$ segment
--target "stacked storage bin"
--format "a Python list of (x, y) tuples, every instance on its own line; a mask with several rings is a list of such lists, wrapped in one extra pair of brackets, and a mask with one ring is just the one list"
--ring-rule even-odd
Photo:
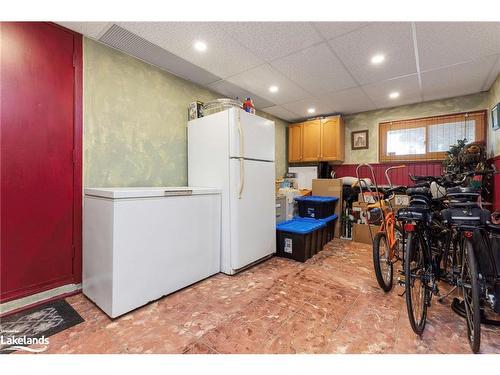
[(321, 222), (310, 222), (293, 219), (281, 223), (277, 225), (277, 255), (280, 256), (293, 259), (302, 262), (304, 262), (311, 257), (317, 252), (318, 243), (321, 243), (322, 228), (324, 228), (325, 224)]
[(325, 244), (333, 239), (334, 235), (335, 221), (337, 216), (334, 212), (338, 197), (305, 196), (307, 197), (296, 197), (299, 207), (299, 216), (277, 225), (277, 255), (304, 262), (322, 249)]

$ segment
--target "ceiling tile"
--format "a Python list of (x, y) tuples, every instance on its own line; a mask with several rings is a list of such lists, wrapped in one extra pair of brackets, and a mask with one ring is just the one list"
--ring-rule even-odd
[[(343, 61), (347, 68), (358, 82), (361, 85), (380, 81), (405, 75), (416, 73), (416, 63), (411, 28), (411, 24), (408, 22), (392, 23), (383, 22), (375, 23), (335, 39), (329, 42), (339, 58)], [(370, 60), (374, 54), (385, 54), (385, 61), (379, 65), (373, 65)]]
[(483, 85), (482, 90), (489, 90), (496, 79), (500, 74), (500, 55), (498, 55), (497, 58), (496, 62), (489, 75), (487, 79)]
[(420, 22), (416, 24), (416, 31), (420, 65), (421, 70), (427, 70), (458, 63), (466, 62), (481, 57), (500, 53), (500, 22)]
[(261, 109), (266, 107), (270, 107), (274, 105), (274, 103), (257, 96), (249, 91), (246, 90), (225, 80), (221, 80), (216, 82), (209, 85), (208, 87), (214, 91), (223, 95), (230, 98), (240, 98), (241, 101), (248, 97), (252, 98), (254, 105), (257, 109)]
[(487, 79), (496, 61), (496, 56), (477, 61), (450, 66), (440, 69), (424, 72), (422, 74), (423, 94), (424, 100), (430, 100), (476, 93), (480, 91), (484, 83)]
[[(232, 38), (224, 33), (220, 23), (210, 22), (123, 22), (121, 26), (192, 63), (197, 65), (218, 76), (224, 78), (238, 73), (262, 63), (262, 60), (243, 47)], [(194, 49), (193, 44), (197, 41), (204, 41), (207, 45), (207, 51), (200, 53)]]
[(375, 109), (375, 106), (366, 94), (360, 89), (358, 87), (349, 89), (323, 95), (319, 98), (313, 98), (305, 99), (281, 105), (286, 109), (294, 113), (296, 113), (302, 118), (311, 117), (307, 110), (310, 108), (315, 108), (314, 116), (318, 116), (335, 113), (352, 113), (365, 111)]
[[(262, 65), (257, 67), (236, 75), (226, 80), (249, 91), (269, 101), (279, 105), (285, 103), (309, 97), (312, 97), (308, 92), (304, 90), (267, 64)], [(272, 85), (275, 85), (279, 87), (279, 91), (275, 93), (270, 93), (268, 88)]]
[(375, 109), (377, 107), (375, 105), (370, 99), (360, 88), (357, 87), (331, 93), (324, 95), (325, 99), (332, 103), (332, 112), (338, 112), (347, 114), (366, 111)]
[(113, 22), (56, 22), (60, 25), (69, 29), (77, 32), (86, 36), (94, 39), (98, 39), (108, 28), (112, 26)]
[[(363, 91), (365, 92), (376, 105), (379, 108), (389, 107), (413, 103), (421, 101), (420, 87), (419, 84), (418, 77), (415, 73), (415, 75), (408, 76), (376, 83), (364, 86), (362, 86)], [(400, 96), (396, 99), (390, 99), (388, 95), (392, 92), (399, 92)]]
[(329, 47), (326, 43), (322, 43), (273, 61), (271, 65), (293, 81), (297, 83), (302, 87), (315, 95), (339, 90), (356, 86), (355, 82), (339, 60), (331, 51)]
[(270, 114), (287, 121), (294, 121), (299, 119), (301, 117), (296, 114), (287, 110), (284, 108), (280, 106), (272, 106), (274, 107), (263, 108), (262, 111)]
[(332, 39), (348, 33), (358, 29), (365, 26), (370, 24), (367, 22), (312, 22), (312, 24), (325, 39)]
[(304, 22), (234, 22), (232, 23), (222, 23), (225, 30), (240, 43), (264, 60), (269, 61), (286, 55), (299, 50), (303, 49), (323, 40), (310, 23)]

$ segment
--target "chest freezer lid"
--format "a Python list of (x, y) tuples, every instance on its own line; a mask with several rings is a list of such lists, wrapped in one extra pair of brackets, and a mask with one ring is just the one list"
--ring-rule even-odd
[(218, 188), (199, 187), (186, 187), (121, 187), (99, 188), (85, 188), (84, 192), (86, 196), (93, 196), (113, 199), (128, 198), (143, 198), (154, 197), (177, 196), (203, 195), (220, 194), (221, 192)]

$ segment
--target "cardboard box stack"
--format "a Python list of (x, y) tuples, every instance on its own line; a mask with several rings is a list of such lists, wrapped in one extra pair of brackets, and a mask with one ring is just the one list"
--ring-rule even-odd
[(343, 188), (342, 179), (312, 179), (312, 196), (322, 196), (339, 197), (335, 209), (335, 213), (338, 218), (335, 224), (335, 237), (340, 237), (341, 233), (341, 227), (340, 229), (341, 222), (340, 218), (342, 217), (342, 194)]

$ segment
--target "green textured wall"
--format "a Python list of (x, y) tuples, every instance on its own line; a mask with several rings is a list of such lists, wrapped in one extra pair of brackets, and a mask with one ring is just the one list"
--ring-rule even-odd
[[(385, 121), (417, 118), (438, 115), (488, 109), (489, 92), (484, 92), (476, 94), (446, 99), (401, 106), (349, 115), (345, 116), (345, 163), (352, 164), (356, 164), (365, 162), (370, 163), (374, 163), (378, 162), (378, 124)], [(369, 129), (369, 150), (351, 150), (351, 131)]]
[[(170, 186), (187, 184), (187, 145), (186, 128), (188, 104), (196, 100), (207, 101), (215, 98), (219, 95), (120, 52), (112, 49), (85, 37), (84, 42), (84, 186)], [(276, 161), (277, 176), (283, 175), (286, 166), (286, 140), (285, 131), (286, 123), (269, 115), (265, 115), (276, 122)]]

